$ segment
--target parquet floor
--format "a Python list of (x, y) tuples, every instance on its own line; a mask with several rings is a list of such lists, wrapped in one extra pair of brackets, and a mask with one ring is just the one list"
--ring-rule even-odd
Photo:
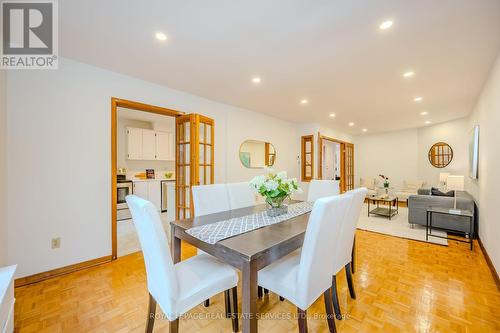
[[(500, 332), (500, 296), (477, 242), (473, 253), (468, 250), (467, 245), (453, 242), (447, 247), (392, 237), (364, 231), (357, 231), (357, 270), (354, 278), (358, 299), (354, 300), (349, 299), (344, 272), (338, 277), (341, 308), (346, 314), (346, 319), (337, 322), (338, 332)], [(141, 254), (137, 253), (121, 258), (114, 262), (21, 288), (16, 289), (15, 332), (143, 332), (146, 318), (147, 300), (146, 277)], [(259, 302), (260, 314), (268, 317), (259, 321), (259, 332), (298, 332), (296, 321), (293, 317), (297, 310), (288, 301), (280, 302), (275, 294), (271, 294)], [(204, 333), (231, 332), (231, 321), (220, 317), (223, 313), (223, 296), (213, 297), (211, 307), (198, 306), (189, 313), (203, 318), (181, 320), (179, 332), (197, 332)], [(318, 300), (309, 311), (309, 332), (327, 332), (326, 320), (313, 318), (322, 315), (325, 311), (322, 300)], [(165, 320), (157, 320), (154, 332), (167, 332), (169, 323)], [(183, 246), (183, 256), (190, 256), (195, 252), (191, 247)], [(212, 315), (217, 319), (205, 319)]]

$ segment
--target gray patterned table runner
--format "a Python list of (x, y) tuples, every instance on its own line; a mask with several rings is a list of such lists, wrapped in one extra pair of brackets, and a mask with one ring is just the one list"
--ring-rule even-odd
[(200, 240), (210, 244), (214, 244), (224, 239), (248, 232), (259, 228), (275, 224), (311, 212), (313, 204), (308, 202), (301, 202), (288, 205), (288, 213), (274, 217), (268, 216), (266, 211), (255, 213), (247, 216), (237, 217), (215, 223), (194, 227), (186, 230), (187, 233)]

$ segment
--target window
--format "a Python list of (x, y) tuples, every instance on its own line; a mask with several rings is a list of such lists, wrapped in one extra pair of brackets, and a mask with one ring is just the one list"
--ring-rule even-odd
[(301, 136), (301, 175), (302, 181), (308, 182), (313, 179), (314, 161), (314, 146), (313, 141), (314, 137), (313, 135)]

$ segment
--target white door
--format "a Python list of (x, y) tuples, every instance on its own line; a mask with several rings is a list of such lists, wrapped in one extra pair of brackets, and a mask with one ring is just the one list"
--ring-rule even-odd
[(142, 159), (145, 160), (153, 160), (155, 159), (156, 151), (156, 139), (155, 135), (156, 135), (155, 131), (151, 130), (143, 129), (142, 132)]
[(161, 181), (151, 181), (153, 182), (148, 182), (148, 196), (150, 203), (151, 201), (158, 211), (161, 211)]
[(164, 132), (156, 132), (156, 159), (159, 160), (169, 160), (171, 156), (170, 155), (170, 133)]
[(127, 158), (133, 160), (137, 160), (142, 158), (142, 139), (143, 141), (142, 133), (142, 129), (134, 128), (127, 128)]
[(146, 182), (133, 182), (133, 194), (134, 194), (146, 200), (148, 200), (148, 183)]

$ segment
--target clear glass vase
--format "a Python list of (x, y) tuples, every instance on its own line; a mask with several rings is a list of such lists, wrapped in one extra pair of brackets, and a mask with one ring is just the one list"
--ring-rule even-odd
[(288, 209), (287, 205), (283, 204), (283, 203), (286, 198), (287, 197), (277, 197), (273, 198), (269, 197), (266, 197), (266, 202), (268, 206), (267, 215), (272, 217), (281, 215), (287, 213)]

